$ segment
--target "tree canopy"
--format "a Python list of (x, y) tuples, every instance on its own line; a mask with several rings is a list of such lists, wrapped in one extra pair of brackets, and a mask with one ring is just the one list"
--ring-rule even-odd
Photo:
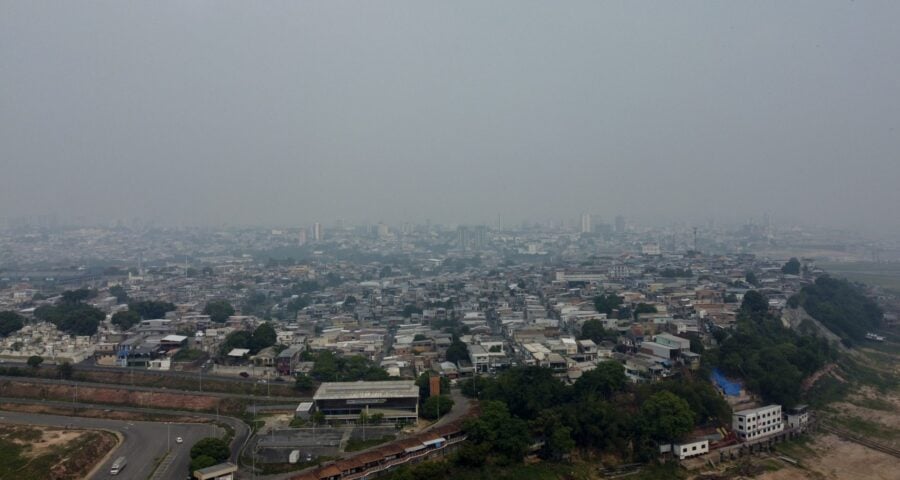
[(190, 453), (191, 463), (190, 467), (192, 471), (197, 469), (204, 468), (224, 462), (230, 457), (230, 452), (228, 444), (225, 440), (212, 437), (207, 437), (200, 440), (191, 447)]
[(429, 396), (421, 407), (419, 412), (421, 417), (432, 420), (434, 420), (450, 412), (454, 404), (454, 402), (450, 396), (446, 395)]
[(122, 304), (123, 303), (127, 303), (128, 299), (127, 291), (123, 287), (119, 285), (114, 286), (109, 288), (109, 294), (116, 297), (118, 303)]
[(609, 318), (612, 314), (613, 310), (618, 309), (623, 303), (622, 299), (615, 294), (611, 293), (606, 294), (601, 294), (595, 297), (594, 301), (595, 309), (600, 313), (605, 313)]
[(598, 344), (605, 340), (610, 340), (615, 341), (618, 335), (618, 333), (614, 331), (605, 329), (601, 320), (597, 319), (591, 319), (584, 322), (581, 329), (579, 339), (589, 339)]
[(141, 316), (133, 310), (124, 310), (115, 313), (112, 317), (111, 323), (118, 326), (123, 330), (127, 330), (141, 322)]
[(52, 323), (59, 329), (66, 333), (73, 335), (94, 335), (97, 331), (100, 322), (106, 318), (105, 313), (95, 307), (79, 302), (61, 302), (55, 306), (45, 305), (37, 308), (33, 314), (40, 320)]
[(457, 363), (462, 360), (468, 360), (469, 356), (468, 349), (465, 343), (461, 341), (458, 337), (454, 336), (451, 343), (446, 352), (446, 360), (455, 363)]
[(799, 275), (801, 271), (801, 265), (800, 261), (796, 258), (792, 257), (783, 265), (781, 269), (782, 273), (786, 274), (795, 275)]
[[(505, 408), (493, 410), (492, 415), (526, 421), (528, 438), (545, 441), (540, 454), (546, 458), (560, 458), (576, 447), (599, 449), (633, 460), (653, 458), (658, 452), (654, 442), (673, 441), (688, 433), (696, 426), (730, 421), (731, 409), (710, 383), (686, 376), (679, 379), (638, 385), (627, 381), (623, 366), (615, 361), (601, 362), (596, 369), (585, 373), (571, 386), (567, 386), (554, 377), (550, 369), (539, 367), (514, 367), (492, 378), (482, 376), (462, 381), (462, 394), (479, 397), (482, 406), (497, 402)], [(477, 441), (460, 453), (460, 462), (497, 461), (516, 461), (516, 449), (494, 449), (493, 438), (485, 433), (476, 433)], [(515, 430), (507, 435), (516, 435)]]
[(365, 380), (370, 381), (387, 380), (389, 377), (386, 371), (362, 356), (351, 356), (345, 357), (337, 356), (330, 351), (325, 350), (314, 355), (314, 366), (310, 373), (313, 378), (319, 381), (352, 381)]
[(232, 305), (227, 300), (211, 300), (206, 305), (203, 311), (203, 314), (208, 315), (213, 322), (219, 323), (223, 323), (232, 315), (234, 315), (235, 311)]
[(764, 296), (751, 290), (745, 296), (739, 313), (734, 331), (720, 342), (719, 348), (707, 351), (705, 358), (728, 374), (742, 378), (749, 389), (758, 393), (768, 402), (777, 403), (789, 408), (801, 400), (801, 380), (836, 358), (837, 352), (826, 339), (807, 335), (801, 335), (783, 326), (780, 320), (768, 313), (768, 302)]
[(661, 443), (669, 443), (679, 440), (692, 430), (694, 425), (694, 415), (687, 402), (669, 391), (661, 391), (651, 396), (641, 405), (640, 414), (640, 428), (652, 439)]
[(76, 290), (68, 290), (63, 292), (61, 296), (61, 301), (64, 303), (74, 304), (88, 300), (97, 296), (97, 292), (91, 289), (83, 288)]
[(800, 305), (812, 316), (836, 334), (849, 341), (858, 341), (863, 339), (866, 333), (879, 328), (883, 320), (883, 312), (876, 302), (867, 297), (860, 288), (844, 280), (827, 277), (819, 277), (813, 285), (804, 286), (799, 294), (791, 298), (791, 305)]
[(4, 337), (21, 329), (24, 325), (24, 317), (13, 311), (2, 311), (0, 314), (0, 337)]
[(167, 312), (176, 310), (176, 308), (174, 304), (168, 302), (147, 300), (140, 301), (135, 301), (128, 304), (128, 309), (135, 312), (143, 319), (157, 319), (164, 318)]
[(274, 328), (271, 323), (267, 322), (260, 325), (252, 332), (245, 330), (240, 330), (229, 333), (219, 348), (220, 355), (226, 355), (233, 349), (237, 348), (250, 350), (250, 354), (255, 354), (265, 348), (275, 345), (277, 338)]

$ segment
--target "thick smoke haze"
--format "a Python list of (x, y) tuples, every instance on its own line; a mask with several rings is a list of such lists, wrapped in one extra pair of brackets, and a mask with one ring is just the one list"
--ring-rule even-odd
[(302, 224), (315, 221), (423, 221), (495, 224), (498, 213), (509, 219), (575, 218), (582, 212), (652, 221), (719, 219), (741, 220), (767, 212), (777, 219), (891, 232), (900, 230), (900, 54), (900, 3), (895, 1), (643, 2), (447, 2), (45, 1), (3, 0), (0, 13), (0, 218), (50, 213), (99, 221), (139, 217), (174, 224)]

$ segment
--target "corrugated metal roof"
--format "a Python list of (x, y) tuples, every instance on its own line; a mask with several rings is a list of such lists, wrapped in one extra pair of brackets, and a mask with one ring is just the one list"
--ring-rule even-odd
[(412, 380), (408, 381), (385, 381), (363, 382), (330, 382), (322, 383), (313, 397), (314, 401), (325, 400), (392, 398), (419, 398), (419, 389)]

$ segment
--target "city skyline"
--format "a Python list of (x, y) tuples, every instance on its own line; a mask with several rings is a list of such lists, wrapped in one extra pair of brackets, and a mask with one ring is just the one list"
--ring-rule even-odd
[(659, 223), (669, 219), (733, 221), (768, 212), (785, 223), (801, 222), (897, 234), (900, 229), (893, 207), (900, 202), (897, 123), (900, 106), (894, 79), (900, 74), (892, 49), (900, 40), (892, 22), (900, 8), (894, 3), (810, 2), (715, 5), (699, 2), (658, 6), (582, 4), (575, 6), (463, 3), (446, 6), (411, 3), (395, 10), (378, 5), (281, 3), (269, 10), (233, 3), (81, 4), (6, 3), (0, 23), (0, 156), (4, 180), (0, 195), (0, 218), (51, 213), (92, 222), (140, 217), (178, 225), (262, 225), (308, 223), (330, 218), (373, 222), (432, 221), (450, 224), (495, 224), (498, 213), (510, 219), (575, 217), (586, 211)]

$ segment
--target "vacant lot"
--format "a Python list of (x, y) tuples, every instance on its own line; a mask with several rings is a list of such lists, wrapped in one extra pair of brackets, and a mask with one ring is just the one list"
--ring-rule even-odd
[(108, 452), (116, 445), (118, 439), (112, 434), (107, 432), (86, 430), (68, 430), (51, 427), (44, 427), (0, 424), (0, 479), (43, 480), (47, 479), (58, 480), (83, 478), (88, 471)]
[(818, 436), (807, 448), (811, 451), (801, 458), (802, 468), (791, 466), (786, 463), (774, 460), (782, 468), (754, 477), (760, 480), (855, 480), (859, 479), (880, 480), (900, 480), (899, 459), (841, 439), (833, 435)]

